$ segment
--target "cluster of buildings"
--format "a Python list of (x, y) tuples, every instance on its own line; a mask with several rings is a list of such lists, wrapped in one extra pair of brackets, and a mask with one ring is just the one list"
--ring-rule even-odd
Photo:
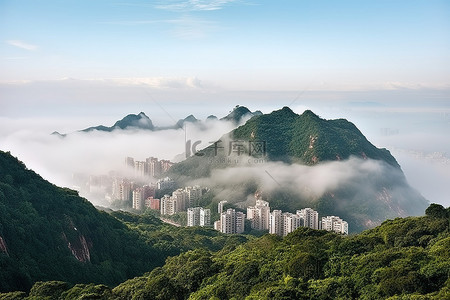
[(207, 190), (202, 188), (199, 186), (190, 186), (182, 188), (173, 191), (172, 196), (165, 194), (160, 200), (160, 211), (161, 215), (173, 215), (179, 212), (187, 211), (188, 208), (192, 208), (198, 205), (199, 200)]
[(220, 201), (218, 205), (219, 220), (214, 222), (214, 229), (219, 231), (223, 233), (232, 234), (236, 234), (243, 233), (245, 229), (245, 214), (241, 212), (238, 212), (234, 209), (230, 208), (225, 211), (222, 209), (227, 201)]
[(300, 210), (297, 210), (295, 214), (288, 212), (283, 212), (280, 210), (275, 210), (270, 213), (269, 229), (269, 233), (285, 236), (299, 227), (308, 227), (314, 229), (321, 229), (343, 234), (348, 234), (348, 223), (337, 216), (326, 216), (319, 219), (318, 212), (310, 208), (305, 208)]
[(126, 178), (114, 177), (112, 184), (112, 191), (111, 196), (108, 197), (111, 203), (115, 201), (122, 204), (123, 207), (131, 207), (137, 210), (141, 210), (145, 208), (149, 208), (159, 210), (160, 206), (160, 200), (155, 198), (156, 191), (170, 187), (175, 188), (175, 182), (171, 179), (167, 177), (159, 180), (155, 183), (151, 183), (143, 185), (135, 182)]
[(337, 232), (343, 234), (348, 234), (348, 223), (337, 216), (327, 216), (320, 219), (318, 212), (310, 208), (298, 209), (295, 214), (288, 212), (284, 212), (277, 210), (270, 211), (270, 207), (268, 202), (263, 200), (259, 197), (257, 197), (255, 206), (247, 207), (247, 215), (241, 212), (237, 212), (230, 208), (223, 212), (223, 207), (226, 201), (219, 202), (218, 209), (220, 219), (214, 223), (214, 228), (219, 231), (230, 234), (235, 233), (242, 233), (245, 229), (245, 219), (249, 220), (252, 229), (261, 230), (269, 230), (269, 233), (278, 235), (285, 236), (299, 227), (308, 227), (314, 229), (320, 229)]
[[(126, 157), (125, 164), (128, 169), (124, 172), (111, 171), (107, 174), (99, 175), (73, 174), (73, 188), (79, 191), (82, 195), (99, 203), (104, 203), (107, 205), (113, 203), (123, 208), (132, 207), (139, 210), (150, 206), (155, 207), (156, 200), (149, 199), (149, 197), (155, 197), (155, 190), (171, 190), (175, 189), (175, 182), (169, 178), (164, 178), (155, 182), (156, 178), (158, 178), (174, 164), (168, 160), (158, 160), (158, 158), (150, 157), (143, 161), (136, 161), (131, 157)], [(152, 183), (145, 183), (152, 181)]]
[(168, 160), (158, 160), (158, 158), (152, 157), (147, 158), (145, 161), (136, 161), (131, 157), (126, 157), (125, 162), (126, 166), (133, 169), (135, 177), (146, 177), (150, 176), (155, 178), (159, 178), (163, 173), (170, 169), (173, 163)]
[(192, 207), (187, 209), (187, 225), (188, 227), (193, 226), (210, 226), (211, 218), (211, 214), (210, 209), (206, 209), (201, 207), (196, 207), (192, 208)]

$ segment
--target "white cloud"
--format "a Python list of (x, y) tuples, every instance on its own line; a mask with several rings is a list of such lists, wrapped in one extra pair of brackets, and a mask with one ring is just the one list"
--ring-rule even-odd
[(6, 43), (12, 46), (16, 47), (30, 51), (32, 51), (37, 50), (38, 46), (32, 44), (19, 40), (7, 40)]
[(236, 0), (214, 0), (210, 1), (206, 0), (189, 0), (187, 1), (175, 1), (169, 4), (165, 4), (157, 5), (156, 8), (160, 9), (176, 11), (210, 11), (223, 9), (227, 5), (233, 2), (236, 2)]
[[(88, 133), (82, 133), (78, 132), (70, 134), (63, 138), (50, 134), (53, 130), (57, 130), (56, 126), (62, 119), (53, 119), (42, 122), (36, 119), (27, 119), (13, 120), (0, 117), (0, 150), (9, 151), (25, 163), (28, 168), (32, 169), (51, 182), (61, 186), (73, 186), (72, 174), (76, 173), (96, 175), (106, 174), (112, 170), (122, 171), (124, 158), (130, 156), (139, 161), (151, 156), (173, 160), (185, 151), (185, 132), (181, 129), (174, 129), (161, 131), (127, 130), (120, 130), (112, 132), (93, 131)], [(218, 121), (208, 122), (207, 128), (200, 128), (191, 124), (187, 124), (187, 138), (194, 141), (201, 140), (200, 148), (208, 146), (210, 141), (218, 139), (224, 133), (230, 131), (236, 126), (230, 122)]]

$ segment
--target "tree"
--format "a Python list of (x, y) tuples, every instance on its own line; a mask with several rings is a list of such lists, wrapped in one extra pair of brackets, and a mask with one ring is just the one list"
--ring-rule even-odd
[(443, 205), (433, 203), (425, 210), (425, 214), (430, 217), (437, 218), (448, 218), (448, 214), (446, 209), (442, 206)]

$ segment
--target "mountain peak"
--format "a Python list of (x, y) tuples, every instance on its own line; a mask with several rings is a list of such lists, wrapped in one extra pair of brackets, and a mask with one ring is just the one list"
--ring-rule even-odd
[(316, 118), (320, 119), (320, 117), (316, 114), (310, 110), (305, 110), (302, 114), (301, 116), (305, 117), (309, 117)]
[(153, 130), (154, 128), (152, 122), (148, 116), (147, 117), (145, 113), (141, 112), (137, 115), (134, 114), (130, 114), (125, 117), (121, 120), (116, 122), (112, 128), (117, 127), (121, 129), (132, 128)]
[(232, 121), (237, 124), (240, 123), (245, 116), (253, 116), (260, 115), (260, 112), (258, 112), (252, 113), (248, 108), (244, 106), (236, 105), (233, 109), (228, 115), (221, 119), (221, 120)]
[(294, 116), (298, 116), (292, 109), (287, 106), (284, 106), (282, 109), (274, 111), (270, 114), (268, 115), (275, 114), (281, 114), (281, 115), (293, 117)]

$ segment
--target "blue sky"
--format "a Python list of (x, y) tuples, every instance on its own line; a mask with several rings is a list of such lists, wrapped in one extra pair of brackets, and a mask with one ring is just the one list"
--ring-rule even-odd
[(363, 87), (393, 83), (408, 85), (441, 86), (450, 83), (450, 1), (261, 1), (251, 0), (181, 1), (45, 0), (41, 1), (3, 0), (0, 4), (0, 28), (1, 81), (34, 80), (53, 80), (67, 77), (81, 79), (115, 78), (194, 77), (224, 88), (244, 90), (295, 90), (313, 81), (316, 88)]
[[(69, 132), (100, 124), (110, 125), (127, 114), (143, 111), (158, 125), (169, 125), (191, 113), (202, 120), (211, 113), (221, 117), (237, 104), (268, 113), (289, 104), (297, 114), (309, 108), (324, 118), (348, 118), (377, 146), (393, 150), (408, 178), (426, 197), (449, 205), (450, 157), (450, 0), (360, 0), (354, 1), (294, 0), (278, 1), (256, 0), (174, 0), (170, 1), (114, 0), (0, 0), (0, 148), (20, 156), (39, 172), (45, 171), (46, 160), (41, 160), (34, 144), (30, 147), (29, 140), (37, 143), (51, 131)], [(44, 145), (41, 157), (52, 153), (52, 144)], [(383, 136), (386, 129), (399, 133), (393, 136)], [(130, 146), (119, 155), (127, 156)]]

